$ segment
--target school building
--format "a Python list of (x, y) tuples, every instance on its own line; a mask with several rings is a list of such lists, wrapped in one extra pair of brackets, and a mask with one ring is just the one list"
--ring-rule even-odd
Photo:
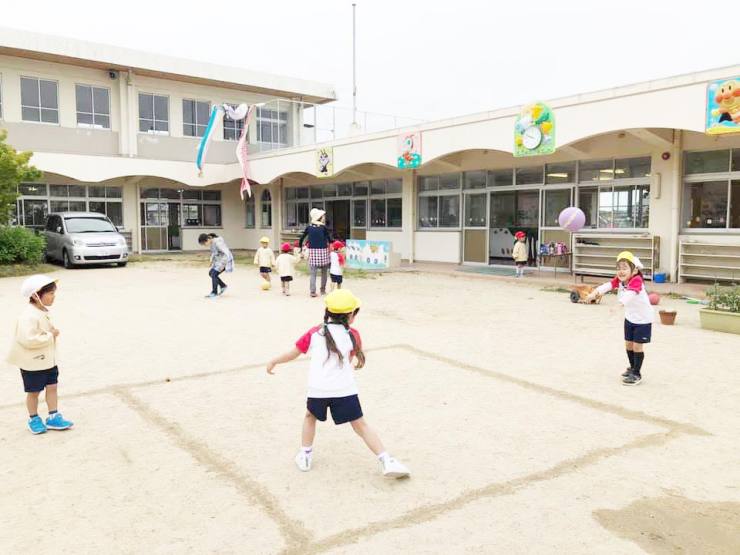
[[(29, 33), (1, 31), (0, 52), (0, 124), (14, 148), (34, 150), (33, 163), (45, 173), (41, 183), (23, 184), (17, 210), (17, 223), (38, 228), (48, 211), (89, 209), (104, 212), (129, 234), (134, 252), (197, 249), (197, 235), (208, 229), (223, 236), (232, 248), (256, 248), (259, 236), (268, 235), (275, 242), (299, 236), (313, 206), (326, 210), (328, 225), (338, 237), (389, 242), (403, 260), (485, 265), (509, 263), (514, 231), (526, 231), (531, 265), (565, 265), (576, 273), (602, 275), (612, 273), (616, 252), (631, 248), (644, 262), (647, 275), (666, 272), (669, 280), (740, 280), (740, 132), (740, 66), (716, 69), (556, 99), (522, 99), (522, 105), (440, 121), (398, 125), (371, 132), (360, 118), (360, 129), (341, 138), (334, 119), (330, 141), (318, 134), (320, 108), (336, 99), (332, 86)], [(244, 202), (239, 197), (241, 171), (234, 154), (241, 123), (223, 119), (211, 145), (204, 173), (199, 177), (193, 161), (212, 103), (262, 103), (248, 130), (254, 195)], [(568, 206), (579, 206), (586, 214), (586, 226), (575, 235), (561, 229), (556, 218)], [(565, 242), (573, 253), (559, 262), (538, 256), (542, 243)]]

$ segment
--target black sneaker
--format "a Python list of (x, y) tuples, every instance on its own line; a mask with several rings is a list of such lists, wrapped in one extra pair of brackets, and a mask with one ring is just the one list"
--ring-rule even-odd
[(624, 371), (620, 376), (624, 378), (633, 373), (633, 371), (632, 367), (628, 367), (625, 372)]
[(622, 381), (623, 385), (630, 386), (634, 386), (640, 384), (642, 379), (640, 374), (631, 373), (625, 377)]

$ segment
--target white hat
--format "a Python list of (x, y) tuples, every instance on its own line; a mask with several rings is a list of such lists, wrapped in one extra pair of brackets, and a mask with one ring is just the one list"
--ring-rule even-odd
[(635, 266), (638, 270), (642, 270), (644, 269), (644, 265), (643, 264), (637, 256), (635, 256), (633, 262)]
[(310, 212), (311, 222), (313, 224), (321, 224), (320, 219), (325, 215), (325, 211), (317, 208), (313, 208)]
[(37, 274), (38, 275), (33, 275), (28, 278), (22, 283), (20, 291), (22, 296), (27, 299), (28, 299), (44, 287), (50, 284), (58, 281), (58, 280), (45, 275)]

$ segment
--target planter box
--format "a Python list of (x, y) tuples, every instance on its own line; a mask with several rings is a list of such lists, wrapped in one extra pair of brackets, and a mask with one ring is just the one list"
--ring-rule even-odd
[(722, 332), (740, 334), (740, 313), (736, 313), (706, 309), (701, 309), (700, 314), (701, 328)]

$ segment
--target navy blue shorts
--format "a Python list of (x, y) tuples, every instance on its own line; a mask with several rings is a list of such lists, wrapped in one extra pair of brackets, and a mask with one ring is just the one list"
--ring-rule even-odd
[(288, 282), (293, 281), (293, 277), (291, 276), (281, 276), (281, 282)]
[(342, 284), (343, 280), (343, 276), (341, 275), (331, 274), (330, 272), (330, 279), (332, 283), (341, 284)]
[(331, 410), (332, 419), (336, 425), (338, 425), (353, 421), (363, 417), (363, 414), (359, 400), (358, 395), (357, 394), (346, 397), (332, 398), (307, 398), (307, 410), (320, 421), (326, 421), (327, 417), (327, 409)]
[(624, 333), (625, 341), (639, 343), (651, 343), (652, 324), (635, 324), (625, 319), (624, 324)]
[(272, 271), (270, 267), (260, 267), (259, 269), (260, 273), (269, 273)]
[(55, 366), (49, 369), (38, 371), (27, 371), (22, 369), (20, 370), (24, 385), (24, 392), (41, 392), (49, 385), (54, 385), (58, 383), (58, 378), (59, 372), (57, 366)]

